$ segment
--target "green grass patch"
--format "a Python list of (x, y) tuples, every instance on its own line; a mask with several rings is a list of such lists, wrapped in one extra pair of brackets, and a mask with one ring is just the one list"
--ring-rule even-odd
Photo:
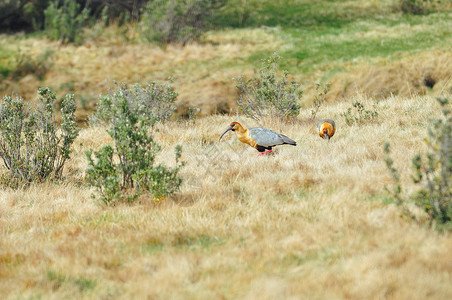
[(209, 250), (213, 246), (224, 244), (227, 240), (227, 239), (215, 236), (214, 237), (203, 235), (193, 237), (184, 235), (177, 235), (170, 245), (179, 248), (194, 250), (202, 249), (205, 250)]
[(48, 270), (46, 273), (46, 279), (52, 283), (52, 289), (54, 290), (58, 290), (63, 284), (67, 279), (67, 276), (59, 272), (52, 270)]
[(0, 44), (0, 81), (5, 78), (9, 76), (14, 70), (13, 61), (12, 57), (13, 58), (15, 54), (15, 52), (5, 48), (4, 46)]
[(283, 256), (282, 261), (285, 265), (300, 265), (305, 263), (314, 262), (333, 262), (342, 257), (343, 255), (339, 249), (327, 247), (319, 250), (306, 251), (302, 253), (289, 253)]
[(88, 279), (83, 277), (79, 277), (74, 280), (74, 282), (78, 287), (81, 292), (87, 291), (91, 291), (96, 287), (97, 283), (97, 281), (96, 280)]
[(391, 9), (392, 1), (383, 1), (375, 5), (371, 5), (363, 6), (363, 1), (358, 0), (345, 2), (336, 0), (323, 0), (319, 1), (299, 0), (282, 0), (268, 1), (251, 0), (245, 2), (241, 0), (230, 0), (227, 5), (215, 17), (213, 21), (214, 25), (221, 27), (254, 27), (263, 25), (270, 26), (280, 26), (289, 27), (310, 26), (317, 27), (321, 26), (330, 27), (340, 27), (345, 25), (356, 19), (363, 18), (381, 16), (387, 14)]
[[(415, 16), (409, 15), (396, 18), (392, 16), (386, 17), (375, 17), (364, 20), (356, 19), (339, 26), (332, 24), (320, 26), (302, 27), (283, 27), (270, 33), (284, 40), (284, 47), (277, 50), (282, 59), (279, 64), (281, 68), (287, 70), (292, 74), (302, 73), (307, 74), (314, 73), (320, 68), (328, 72), (332, 70), (343, 70), (345, 65), (362, 63), (363, 59), (368, 63), (376, 63), (382, 59), (388, 59), (403, 53), (414, 53), (425, 50), (442, 48), (452, 44), (452, 19), (447, 11), (423, 16)], [(273, 50), (266, 50), (253, 53), (248, 58), (248, 62), (257, 68), (262, 60), (270, 55)]]
[(84, 292), (91, 291), (96, 287), (97, 281), (92, 279), (88, 279), (83, 277), (74, 277), (65, 275), (58, 271), (52, 270), (47, 270), (46, 275), (46, 279), (52, 283), (52, 290), (58, 290), (63, 284), (67, 283), (76, 285), (78, 287), (80, 292)]
[(15, 267), (25, 262), (25, 256), (21, 254), (17, 254), (13, 255), (9, 253), (5, 253), (7, 254), (0, 255), (0, 265), (6, 266), (9, 267)]
[(215, 236), (209, 236), (205, 235), (195, 236), (186, 235), (181, 233), (170, 237), (170, 240), (163, 240), (156, 238), (152, 238), (148, 239), (145, 243), (141, 245), (141, 249), (140, 249), (142, 253), (152, 254), (165, 251), (165, 249), (172, 248), (180, 249), (185, 250), (210, 250), (212, 247), (222, 245), (229, 239)]
[(372, 202), (380, 202), (386, 205), (392, 204), (396, 202), (396, 199), (393, 197), (389, 195), (383, 194), (375, 194), (377, 195), (373, 195), (363, 198), (367, 201)]
[(151, 254), (163, 251), (164, 245), (161, 240), (155, 239), (149, 239), (146, 243), (141, 246), (141, 252)]
[(125, 221), (131, 217), (123, 214), (119, 213), (115, 211), (107, 211), (101, 215), (93, 217), (88, 217), (86, 220), (87, 223), (95, 227), (100, 225), (104, 225), (112, 223), (120, 223)]

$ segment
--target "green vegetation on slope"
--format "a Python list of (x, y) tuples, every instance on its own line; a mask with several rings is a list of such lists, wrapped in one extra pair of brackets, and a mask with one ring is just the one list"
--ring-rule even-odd
[[(351, 63), (357, 60), (362, 63), (366, 59), (374, 59), (389, 58), (394, 56), (399, 57), (404, 53), (408, 54), (428, 49), (442, 48), (452, 44), (452, 23), (451, 12), (446, 13), (437, 13), (426, 16), (399, 16), (396, 21), (389, 17), (385, 19), (378, 18), (363, 20), (354, 20), (341, 27), (332, 26), (308, 27), (285, 27), (274, 30), (273, 33), (284, 40), (284, 47), (279, 53), (284, 58), (285, 68), (297, 70), (306, 73), (313, 73), (319, 67), (326, 69)], [(261, 51), (250, 56), (250, 62), (254, 64), (270, 54), (269, 51)]]
[[(201, 115), (219, 112), (224, 113), (235, 111), (237, 96), (231, 80), (241, 74), (247, 75), (261, 66), (262, 60), (276, 52), (281, 56), (280, 68), (287, 71), (305, 86), (304, 103), (312, 102), (316, 81), (328, 81), (332, 83), (328, 101), (333, 101), (350, 96), (359, 91), (375, 97), (385, 97), (391, 93), (408, 96), (414, 93), (424, 94), (430, 91), (421, 82), (423, 77), (432, 77), (441, 90), (449, 90), (448, 82), (452, 57), (449, 46), (452, 42), (452, 4), (446, 1), (436, 1), (423, 15), (403, 14), (398, 6), (399, 1), (307, 1), (303, 0), (257, 1), (231, 0), (212, 15), (214, 29), (201, 36), (201, 42), (188, 45), (180, 49), (180, 45), (168, 45), (161, 49), (146, 40), (136, 23), (111, 23), (111, 27), (95, 26), (85, 30), (85, 43), (79, 46), (57, 44), (49, 42), (40, 35), (2, 36), (5, 41), (0, 48), (0, 89), (6, 93), (16, 92), (27, 98), (40, 86), (50, 86), (62, 94), (69, 91), (67, 82), (81, 95), (83, 110), (89, 112), (94, 106), (96, 95), (106, 91), (105, 80), (134, 83), (163, 80), (173, 75), (176, 79), (175, 86), (181, 92), (177, 102), (180, 107), (201, 107)], [(393, 78), (391, 74), (400, 72), (419, 60), (419, 56), (429, 64), (410, 69), (408, 77)], [(374, 70), (379, 74), (378, 84), (370, 83), (363, 73), (371, 74)], [(440, 57), (441, 62), (428, 60)], [(397, 69), (390, 67), (399, 62)], [(32, 80), (28, 74), (37, 75)], [(21, 61), (31, 62), (24, 66)]]

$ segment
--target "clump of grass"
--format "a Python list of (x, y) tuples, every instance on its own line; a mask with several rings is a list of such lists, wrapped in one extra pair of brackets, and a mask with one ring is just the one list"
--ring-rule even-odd
[(38, 80), (43, 80), (49, 68), (53, 65), (52, 58), (54, 54), (53, 50), (47, 47), (44, 51), (35, 58), (31, 56), (25, 52), (19, 49), (16, 57), (15, 55), (15, 68), (12, 72), (12, 76), (16, 79), (31, 74), (35, 75)]
[[(161, 148), (152, 136), (152, 129), (156, 122), (166, 120), (168, 116), (168, 109), (160, 110), (159, 102), (168, 100), (171, 105), (177, 93), (170, 89), (168, 99), (163, 96), (149, 98), (148, 90), (135, 85), (131, 91), (123, 85), (114, 94), (100, 98), (98, 115), (107, 125), (107, 131), (114, 141), (114, 146), (106, 145), (96, 152), (91, 149), (86, 152), (88, 163), (85, 179), (88, 185), (96, 188), (102, 201), (109, 205), (123, 199), (132, 202), (145, 192), (150, 193), (155, 201), (160, 201), (178, 190), (182, 182), (179, 172), (184, 164), (180, 161), (182, 150), (181, 146), (176, 146), (176, 165), (173, 169), (160, 165), (155, 166), (155, 158)], [(148, 103), (140, 100), (150, 101), (155, 103)]]
[(364, 103), (363, 105), (360, 101), (356, 101), (352, 104), (353, 105), (344, 112), (339, 115), (343, 116), (347, 125), (361, 124), (374, 120), (378, 117), (378, 112), (375, 106), (374, 106), (372, 110), (369, 110), (365, 108)]
[(282, 118), (293, 117), (298, 116), (300, 112), (301, 106), (299, 102), (303, 92), (300, 86), (297, 82), (288, 80), (289, 73), (285, 70), (281, 75), (278, 69), (278, 61), (282, 58), (275, 53), (267, 59), (263, 61), (262, 66), (255, 77), (245, 81), (242, 75), (235, 80), (236, 86), (239, 91), (239, 97), (237, 101), (239, 107), (246, 115), (255, 119), (259, 120), (267, 116), (274, 116)]
[(67, 94), (61, 104), (62, 123), (58, 125), (55, 119), (54, 107), (56, 98), (55, 93), (48, 88), (42, 88), (38, 91), (40, 106), (34, 111), (28, 111), (22, 98), (15, 96), (5, 96), (0, 106), (0, 155), (5, 166), (10, 172), (5, 181), (9, 181), (13, 186), (17, 186), (17, 182), (29, 183), (35, 181), (41, 182), (52, 175), (56, 178), (61, 178), (65, 162), (70, 158), (71, 152), (70, 148), (78, 134), (79, 130), (76, 124), (75, 114), (76, 106), (73, 94)]

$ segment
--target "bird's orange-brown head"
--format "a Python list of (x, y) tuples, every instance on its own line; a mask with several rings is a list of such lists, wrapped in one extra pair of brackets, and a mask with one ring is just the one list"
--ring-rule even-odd
[(319, 132), (318, 132), (320, 137), (321, 137), (328, 140), (333, 136), (335, 132), (335, 128), (328, 122), (324, 122), (321, 126)]
[(232, 131), (238, 130), (241, 126), (242, 127), (240, 123), (236, 122), (232, 122), (230, 125)]
[(241, 124), (237, 122), (232, 122), (230, 125), (230, 126), (220, 137), (219, 139), (220, 141), (224, 134), (225, 134), (229, 131), (237, 131), (241, 133), (241, 132), (245, 131), (245, 130)]

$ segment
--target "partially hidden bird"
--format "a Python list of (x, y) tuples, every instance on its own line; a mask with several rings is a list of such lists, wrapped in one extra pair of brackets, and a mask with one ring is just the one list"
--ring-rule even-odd
[(284, 144), (296, 146), (296, 142), (290, 138), (286, 136), (268, 129), (267, 128), (257, 127), (246, 129), (238, 122), (232, 122), (227, 130), (220, 136), (219, 141), (228, 131), (232, 131), (236, 133), (237, 138), (243, 143), (245, 143), (258, 150), (259, 152), (258, 156), (272, 153), (272, 147), (279, 145), (284, 145)]
[(324, 139), (328, 140), (334, 135), (336, 127), (334, 121), (330, 119), (322, 119), (318, 121), (316, 125), (316, 129), (320, 137), (322, 137)]

